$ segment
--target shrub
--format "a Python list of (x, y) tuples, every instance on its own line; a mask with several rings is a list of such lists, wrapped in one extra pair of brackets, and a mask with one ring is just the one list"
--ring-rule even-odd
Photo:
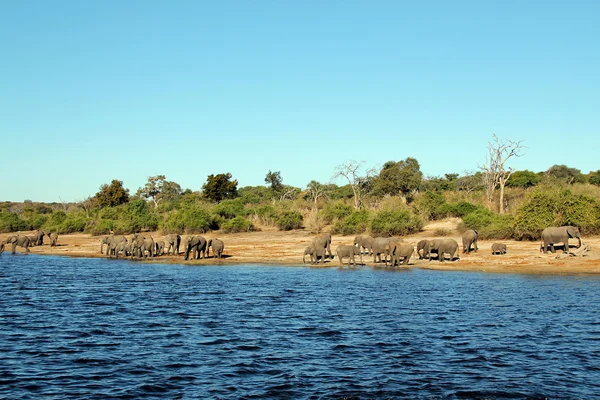
[(470, 213), (475, 211), (484, 209), (483, 207), (477, 206), (469, 202), (465, 201), (459, 201), (455, 203), (447, 203), (441, 206), (440, 213), (448, 216), (459, 217), (463, 217)]
[(252, 211), (255, 217), (261, 224), (270, 226), (275, 225), (276, 219), (277, 221), (278, 214), (274, 207), (269, 205), (259, 207), (255, 208)]
[(216, 220), (210, 214), (210, 213), (200, 206), (193, 206), (190, 208), (182, 208), (173, 213), (169, 214), (160, 225), (161, 229), (164, 233), (176, 233), (180, 234), (185, 233), (204, 233), (212, 228), (214, 229)]
[(340, 201), (327, 203), (322, 211), (323, 220), (326, 224), (330, 224), (336, 221), (341, 220), (353, 213), (353, 207)]
[(387, 236), (395, 236), (411, 234), (420, 231), (423, 226), (423, 222), (419, 218), (415, 216), (408, 210), (399, 210), (391, 211), (385, 210), (378, 213), (373, 219), (371, 223), (371, 231), (374, 235)]
[(227, 221), (222, 224), (222, 229), (227, 233), (233, 233), (254, 231), (255, 228), (252, 222), (243, 217), (239, 216)]
[(220, 203), (213, 207), (213, 212), (217, 215), (221, 216), (225, 219), (229, 219), (234, 218), (238, 216), (245, 216), (247, 213), (244, 207), (242, 200), (238, 198), (239, 199), (228, 200), (224, 200), (220, 202)]
[(451, 230), (443, 228), (438, 228), (434, 230), (434, 235), (437, 236), (443, 237), (446, 236), (450, 236), (454, 233)]
[(285, 231), (295, 229), (301, 229), (303, 220), (302, 214), (297, 211), (285, 211), (277, 218), (276, 223), (277, 227), (281, 230)]
[(479, 231), (484, 227), (490, 225), (494, 222), (496, 214), (491, 211), (486, 209), (480, 208), (475, 211), (468, 214), (463, 217), (463, 224), (465, 228), (464, 230), (472, 229)]
[(103, 219), (95, 221), (91, 221), (85, 226), (84, 232), (94, 235), (102, 235), (109, 234), (116, 229), (116, 221), (107, 219)]
[(21, 230), (27, 230), (27, 223), (19, 218), (20, 217), (16, 214), (3, 211), (0, 211), (0, 232), (4, 233), (11, 232), (15, 232)]
[(332, 229), (332, 233), (337, 234), (347, 235), (358, 234), (366, 232), (369, 224), (370, 217), (369, 213), (365, 209), (360, 211), (355, 211), (351, 214), (342, 220), (335, 223)]
[(463, 232), (469, 229), (478, 230), (479, 238), (483, 240), (494, 239), (509, 239), (513, 237), (514, 233), (514, 219), (512, 215), (504, 214), (496, 214), (486, 209), (480, 208), (475, 211), (465, 216), (462, 223), (458, 227), (459, 232)]
[(427, 220), (435, 220), (443, 218), (446, 216), (446, 209), (443, 207), (446, 203), (444, 196), (438, 193), (427, 191), (416, 198), (413, 203), (416, 212)]

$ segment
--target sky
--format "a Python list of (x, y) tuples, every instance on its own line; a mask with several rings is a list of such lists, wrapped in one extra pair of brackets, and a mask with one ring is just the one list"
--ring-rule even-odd
[(79, 201), (95, 194), (103, 184), (118, 178), (133, 194), (151, 176), (161, 174), (185, 188), (199, 190), (209, 174), (230, 172), (241, 186), (263, 185), (267, 171), (280, 171), (284, 184), (303, 187), (312, 180), (329, 183), (338, 165), (350, 160), (364, 161), (366, 167), (382, 166), (386, 161), (416, 157), (425, 176), (475, 172), (483, 162), (493, 134), (504, 140), (524, 141), (524, 156), (509, 160), (511, 168), (543, 171), (558, 163), (586, 172), (600, 170), (598, 155), (600, 115), (600, 1), (483, 1), (236, 0), (202, 1), (109, 0), (97, 1), (0, 1), (0, 201)]

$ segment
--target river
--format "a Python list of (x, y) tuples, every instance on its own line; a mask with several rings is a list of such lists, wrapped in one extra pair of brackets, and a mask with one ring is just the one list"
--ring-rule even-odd
[(131, 398), (298, 399), (371, 399), (394, 398), (429, 399), (600, 398), (600, 277), (513, 275), (419, 270), (391, 270), (260, 266), (196, 266), (145, 264), (131, 261), (6, 254), (0, 257), (0, 398), (29, 399)]

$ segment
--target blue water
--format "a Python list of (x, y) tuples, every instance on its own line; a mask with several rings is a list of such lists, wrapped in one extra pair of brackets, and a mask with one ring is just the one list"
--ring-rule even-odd
[(0, 256), (0, 398), (30, 399), (109, 398), (190, 398), (243, 399), (260, 398), (311, 399), (349, 398), (370, 399), (393, 398), (453, 399), (574, 398), (600, 398), (600, 277), (529, 276), (411, 270), (407, 271), (318, 269), (299, 267), (158, 265), (96, 259), (81, 259), (31, 255), (13, 256)]

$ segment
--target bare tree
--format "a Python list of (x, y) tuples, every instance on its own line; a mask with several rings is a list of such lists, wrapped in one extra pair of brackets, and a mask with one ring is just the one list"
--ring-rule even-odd
[(493, 134), (493, 140), (488, 143), (488, 153), (486, 156), (486, 164), (478, 166), (482, 171), (482, 179), (486, 189), (486, 194), (489, 206), (492, 208), (496, 188), (500, 188), (499, 203), (499, 213), (505, 213), (504, 196), (505, 186), (507, 181), (514, 172), (514, 169), (505, 167), (507, 162), (512, 156), (519, 157), (523, 155), (522, 151), (526, 147), (522, 145), (523, 141), (503, 140), (498, 138), (496, 134)]
[(362, 207), (363, 196), (364, 194), (362, 185), (368, 180), (370, 174), (372, 174), (377, 171), (372, 170), (368, 170), (362, 176), (361, 171), (366, 161), (353, 161), (348, 161), (336, 167), (332, 180), (342, 177), (346, 179), (353, 190), (354, 198), (354, 206), (356, 210), (360, 210)]
[(318, 182), (313, 180), (307, 185), (306, 190), (309, 197), (314, 203), (314, 209), (317, 209), (317, 204), (319, 199), (326, 196), (326, 186)]

